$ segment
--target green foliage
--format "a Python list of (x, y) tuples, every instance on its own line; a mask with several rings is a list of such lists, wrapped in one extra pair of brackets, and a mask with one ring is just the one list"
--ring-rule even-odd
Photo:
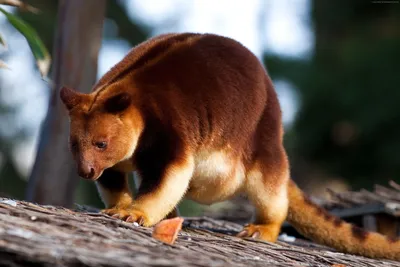
[[(313, 23), (315, 27), (315, 49), (311, 59), (299, 60), (273, 57), (266, 54), (265, 61), (273, 78), (282, 78), (290, 80), (299, 91), (301, 107), (289, 136), (290, 152), (292, 159), (300, 158), (312, 166), (316, 166), (331, 175), (344, 177), (355, 187), (370, 187), (375, 183), (385, 184), (389, 179), (400, 181), (400, 165), (398, 161), (400, 148), (400, 111), (398, 103), (400, 99), (400, 65), (398, 61), (400, 57), (400, 9), (394, 5), (372, 4), (367, 1), (313, 1)], [(307, 179), (307, 173), (303, 173), (300, 178)]]
[(2, 8), (0, 8), (0, 12), (4, 14), (10, 23), (16, 29), (25, 37), (37, 62), (37, 65), (42, 76), (47, 76), (51, 61), (49, 53), (40, 38), (37, 33), (32, 27), (16, 16), (6, 11)]
[(7, 44), (2, 34), (0, 32), (0, 44), (6, 48), (7, 48)]

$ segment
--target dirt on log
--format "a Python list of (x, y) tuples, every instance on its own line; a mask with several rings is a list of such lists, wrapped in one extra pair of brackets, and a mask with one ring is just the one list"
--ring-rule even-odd
[(247, 266), (355, 266), (399, 266), (398, 262), (371, 259), (334, 252), (333, 250), (304, 241), (268, 243), (249, 239), (244, 240), (231, 236), (240, 230), (241, 226), (237, 224), (205, 217), (197, 218), (185, 218), (184, 226), (175, 244), (171, 245), (164, 244), (151, 237), (152, 228), (138, 227), (96, 212), (72, 210), (50, 206), (41, 206), (26, 202), (0, 198), (0, 266)]

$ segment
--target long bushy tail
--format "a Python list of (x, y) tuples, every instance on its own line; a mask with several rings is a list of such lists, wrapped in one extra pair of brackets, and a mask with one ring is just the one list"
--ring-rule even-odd
[(336, 249), (342, 252), (360, 255), (372, 258), (382, 258), (400, 261), (400, 239), (391, 238), (374, 232), (368, 232), (356, 226), (346, 222), (328, 213), (326, 210), (311, 202), (307, 197), (296, 185), (292, 180), (289, 184), (289, 207), (288, 220), (292, 226), (296, 228), (301, 234), (319, 243)]

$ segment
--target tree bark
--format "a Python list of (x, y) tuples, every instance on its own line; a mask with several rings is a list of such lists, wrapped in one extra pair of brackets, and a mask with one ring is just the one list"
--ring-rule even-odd
[(27, 200), (39, 203), (64, 206), (72, 206), (74, 194), (78, 179), (71, 155), (68, 149), (69, 126), (67, 113), (59, 97), (60, 86), (67, 86), (82, 92), (89, 92), (96, 79), (97, 69), (97, 61), (101, 40), (106, 0), (61, 0), (59, 3), (57, 31), (53, 54), (54, 59), (53, 72), (54, 87), (49, 102), (48, 112), (42, 128), (37, 155), (29, 181), (27, 192)]
[(398, 262), (378, 259), (373, 259), (342, 253), (337, 253), (326, 247), (298, 238), (290, 241), (290, 235), (286, 237), (287, 241), (281, 241), (274, 244), (247, 238), (242, 240), (232, 236), (242, 230), (242, 225), (232, 222), (206, 217), (185, 218), (184, 226), (173, 246), (161, 243), (152, 237), (153, 228), (136, 226), (97, 212), (80, 207), (80, 211), (48, 206), (41, 206), (26, 202), (0, 198), (0, 266), (24, 267), (29, 266), (42, 267), (88, 266), (115, 267), (138, 266), (144, 267), (169, 266), (205, 267), (210, 266), (253, 267), (266, 266), (270, 267), (319, 266), (331, 267), (336, 266), (369, 267), (399, 267)]

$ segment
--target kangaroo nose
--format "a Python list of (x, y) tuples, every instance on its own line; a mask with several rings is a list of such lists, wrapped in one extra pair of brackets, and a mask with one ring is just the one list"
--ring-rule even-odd
[(83, 178), (88, 179), (92, 179), (94, 177), (95, 171), (91, 164), (80, 164), (78, 168), (78, 174)]

